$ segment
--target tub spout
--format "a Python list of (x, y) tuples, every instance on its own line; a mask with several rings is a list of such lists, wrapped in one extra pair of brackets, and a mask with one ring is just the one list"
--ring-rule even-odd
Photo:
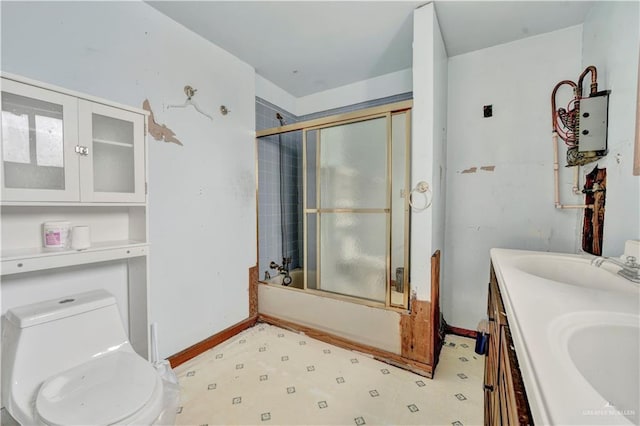
[(625, 263), (615, 258), (605, 257), (597, 257), (592, 260), (591, 263), (593, 266), (600, 267), (606, 262), (611, 263), (621, 268), (618, 272), (618, 274), (627, 279), (631, 281), (636, 283), (640, 283), (640, 265), (637, 260), (634, 256), (627, 256)]

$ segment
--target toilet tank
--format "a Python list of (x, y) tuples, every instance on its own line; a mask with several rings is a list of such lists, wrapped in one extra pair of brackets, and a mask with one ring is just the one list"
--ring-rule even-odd
[(50, 376), (81, 364), (93, 358), (114, 350), (133, 351), (124, 328), (114, 296), (103, 290), (96, 290), (57, 299), (9, 309), (3, 318), (2, 347), (2, 397), (4, 406), (28, 411), (40, 384)]

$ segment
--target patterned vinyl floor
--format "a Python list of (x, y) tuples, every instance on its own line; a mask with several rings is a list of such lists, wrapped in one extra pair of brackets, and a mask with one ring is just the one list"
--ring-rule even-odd
[(451, 335), (447, 335), (435, 376), (432, 380), (375, 360), (364, 354), (336, 347), (301, 334), (264, 324), (259, 324), (176, 368), (181, 387), (181, 400), (176, 423), (180, 425), (461, 425), (483, 424), (483, 394), (481, 386), (483, 375), (484, 357), (474, 353), (475, 340)]

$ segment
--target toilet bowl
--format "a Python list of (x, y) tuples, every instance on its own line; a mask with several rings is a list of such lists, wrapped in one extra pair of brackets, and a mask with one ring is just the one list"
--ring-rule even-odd
[(126, 335), (114, 297), (106, 291), (97, 290), (63, 298), (10, 309), (3, 318), (2, 353), (2, 402), (7, 411), (15, 420), (24, 425), (102, 425), (155, 424), (163, 410), (163, 395), (165, 391), (162, 378), (151, 365), (134, 351)]

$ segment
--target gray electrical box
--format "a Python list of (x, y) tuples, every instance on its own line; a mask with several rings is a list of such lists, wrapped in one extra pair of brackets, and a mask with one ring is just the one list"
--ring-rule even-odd
[(607, 151), (607, 133), (608, 111), (608, 93), (604, 92), (595, 96), (580, 99), (580, 108), (578, 146), (579, 152), (592, 151)]

